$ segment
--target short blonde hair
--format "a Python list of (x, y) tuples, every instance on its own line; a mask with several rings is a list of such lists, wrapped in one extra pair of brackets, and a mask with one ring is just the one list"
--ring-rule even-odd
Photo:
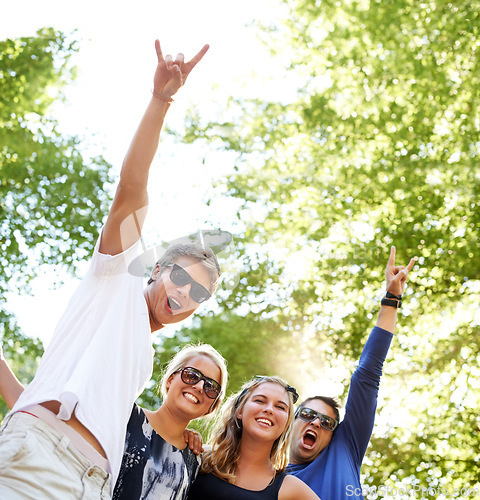
[(167, 383), (170, 377), (176, 372), (187, 366), (189, 361), (195, 357), (200, 356), (205, 356), (214, 362), (219, 368), (221, 372), (221, 380), (217, 381), (221, 384), (221, 391), (218, 397), (215, 399), (206, 415), (214, 413), (218, 410), (224, 398), (228, 381), (228, 377), (227, 362), (219, 352), (209, 344), (197, 343), (199, 344), (187, 344), (171, 359), (164, 371), (160, 383), (160, 390), (163, 398), (166, 398), (168, 390)]

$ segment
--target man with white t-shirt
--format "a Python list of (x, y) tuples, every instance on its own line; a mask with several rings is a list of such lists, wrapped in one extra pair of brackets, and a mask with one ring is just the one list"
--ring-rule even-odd
[(179, 245), (169, 248), (157, 263), (145, 289), (142, 277), (131, 271), (131, 266), (142, 254), (140, 237), (148, 203), (147, 185), (149, 170), (158, 146), (160, 133), (174, 94), (182, 87), (191, 71), (209, 49), (207, 44), (187, 63), (182, 55), (163, 57), (160, 45), (156, 40), (157, 65), (151, 99), (124, 160), (116, 193), (107, 219), (95, 248), (89, 269), (69, 303), (55, 331), (53, 338), (42, 359), (34, 380), (21, 395), (0, 428), (0, 499), (109, 499), (122, 459), (126, 425), (134, 402), (151, 376), (153, 365), (152, 332), (189, 317), (215, 290), (219, 275), (218, 262), (210, 249), (195, 244)]

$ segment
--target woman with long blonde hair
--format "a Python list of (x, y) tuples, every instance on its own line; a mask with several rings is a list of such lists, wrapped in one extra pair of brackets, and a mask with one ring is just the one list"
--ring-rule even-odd
[(285, 470), (288, 460), (287, 456), (294, 414), (294, 404), (298, 398), (296, 390), (279, 377), (269, 376), (256, 376), (227, 400), (222, 410), (220, 418), (212, 432), (211, 449), (205, 452), (200, 474), (190, 489), (188, 500), (199, 500), (207, 498), (213, 500), (228, 498), (229, 500), (244, 499), (314, 500), (319, 498), (305, 483), (293, 476), (286, 475)]

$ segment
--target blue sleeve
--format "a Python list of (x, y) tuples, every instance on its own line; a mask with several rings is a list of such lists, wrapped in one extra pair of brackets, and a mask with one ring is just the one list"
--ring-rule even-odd
[(374, 327), (365, 345), (357, 367), (352, 376), (346, 406), (345, 416), (341, 424), (342, 430), (346, 437), (346, 441), (351, 448), (352, 457), (360, 467), (364, 456), (373, 430), (377, 401), (378, 392), (383, 364), (392, 340), (393, 334), (378, 327)]

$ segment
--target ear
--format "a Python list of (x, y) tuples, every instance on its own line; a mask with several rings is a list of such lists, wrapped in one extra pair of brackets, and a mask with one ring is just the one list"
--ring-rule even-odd
[(236, 416), (235, 417), (234, 422), (237, 428), (241, 430), (243, 427), (242, 412), (237, 412)]
[(151, 275), (151, 279), (155, 281), (160, 275), (161, 273), (162, 267), (158, 264), (157, 263), (153, 270)]
[(165, 387), (166, 387), (166, 389), (167, 393), (171, 385), (174, 375), (173, 373), (172, 376), (171, 374), (167, 380)]

